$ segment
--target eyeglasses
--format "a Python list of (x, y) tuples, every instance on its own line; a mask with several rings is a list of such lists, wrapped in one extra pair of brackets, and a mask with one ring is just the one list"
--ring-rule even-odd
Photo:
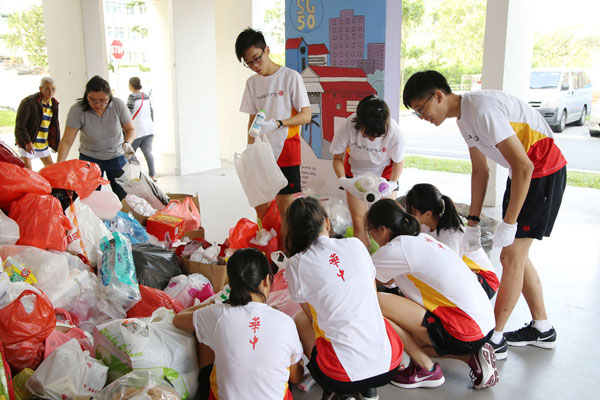
[(88, 95), (87, 99), (89, 103), (93, 103), (97, 104), (106, 105), (110, 101), (110, 97), (102, 98), (104, 99), (100, 99), (90, 98)]
[(412, 114), (420, 118), (423, 117), (423, 113), (422, 112), (424, 108), (430, 99), (434, 96), (435, 92), (433, 92), (423, 104), (422, 106), (417, 109), (415, 109)]
[(242, 64), (247, 68), (251, 68), (256, 65), (260, 65), (262, 62), (262, 58), (264, 54), (264, 49), (263, 49), (261, 54), (250, 61), (246, 61), (242, 59)]

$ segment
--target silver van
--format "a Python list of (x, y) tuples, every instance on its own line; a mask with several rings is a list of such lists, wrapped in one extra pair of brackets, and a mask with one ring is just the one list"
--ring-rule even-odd
[(585, 120), (591, 109), (592, 93), (592, 85), (588, 73), (582, 69), (571, 69), (550, 68), (546, 69), (535, 69), (531, 71), (530, 80), (530, 89), (528, 95), (528, 102), (531, 106), (539, 111), (555, 132), (562, 132), (568, 123), (573, 123), (580, 126), (584, 124)]

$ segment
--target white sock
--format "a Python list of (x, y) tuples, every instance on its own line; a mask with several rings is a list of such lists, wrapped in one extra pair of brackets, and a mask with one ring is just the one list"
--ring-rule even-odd
[(503, 331), (498, 331), (494, 330), (492, 337), (489, 339), (495, 344), (500, 344), (503, 339)]
[(548, 319), (544, 320), (534, 320), (534, 322), (533, 327), (534, 327), (541, 332), (546, 332), (552, 329), (552, 325), (550, 323)]

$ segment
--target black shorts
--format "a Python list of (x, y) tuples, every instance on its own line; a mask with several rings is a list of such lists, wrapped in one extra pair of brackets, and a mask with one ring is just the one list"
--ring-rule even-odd
[(458, 355), (458, 356), (471, 354), (477, 352), (489, 339), (493, 333), (493, 329), (483, 338), (479, 340), (468, 342), (459, 340), (455, 338), (447, 332), (439, 318), (428, 310), (427, 310), (423, 319), (422, 324), (427, 330), (434, 349), (440, 356), (451, 355)]
[(301, 192), (301, 183), (300, 166), (291, 166), (287, 167), (280, 167), (280, 169), (288, 181), (288, 185), (281, 190), (280, 190), (278, 194), (292, 194)]
[(331, 378), (321, 371), (316, 360), (317, 358), (317, 347), (315, 346), (312, 351), (310, 360), (307, 366), (314, 380), (322, 387), (323, 391), (327, 391), (342, 394), (349, 394), (361, 392), (367, 389), (383, 386), (389, 383), (395, 375), (400, 365), (400, 364), (388, 372), (369, 378), (357, 381), (348, 382), (335, 380)]
[[(558, 171), (550, 175), (544, 177), (532, 179), (530, 185), (528, 193), (517, 219), (518, 224), (516, 238), (533, 238), (541, 240), (543, 236), (549, 237), (553, 228), (562, 200), (563, 195), (566, 185), (566, 166)], [(510, 191), (511, 179), (508, 178), (503, 200), (502, 213), (504, 218), (506, 211), (510, 197)]]

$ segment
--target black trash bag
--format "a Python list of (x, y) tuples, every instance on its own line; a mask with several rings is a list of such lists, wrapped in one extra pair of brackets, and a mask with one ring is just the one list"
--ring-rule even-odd
[(75, 191), (63, 189), (53, 188), (52, 189), (51, 195), (59, 200), (62, 206), (63, 212), (69, 207), (72, 201), (74, 202), (78, 197), (78, 195)]
[(161, 290), (166, 288), (171, 278), (183, 273), (176, 256), (173, 250), (167, 250), (155, 245), (142, 243), (133, 245), (132, 250), (136, 273), (139, 284)]

